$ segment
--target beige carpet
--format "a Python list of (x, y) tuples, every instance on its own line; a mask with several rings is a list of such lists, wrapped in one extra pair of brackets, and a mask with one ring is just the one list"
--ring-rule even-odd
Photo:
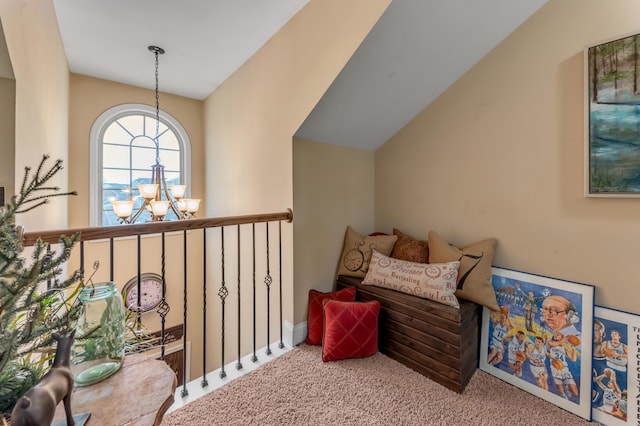
[(162, 426), (179, 425), (390, 425), (560, 425), (565, 426), (590, 424), (584, 420), (547, 402), (518, 389), (480, 370), (476, 372), (463, 395), (451, 391), (381, 354), (362, 359), (322, 363), (320, 347), (302, 345), (223, 387), (165, 416)]

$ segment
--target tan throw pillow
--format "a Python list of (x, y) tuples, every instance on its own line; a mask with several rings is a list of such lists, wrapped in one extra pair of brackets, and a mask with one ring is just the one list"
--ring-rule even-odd
[(386, 235), (368, 236), (364, 237), (348, 226), (346, 231), (342, 253), (340, 259), (338, 270), (338, 275), (343, 275), (357, 277), (364, 277), (367, 272), (373, 249), (388, 256), (391, 252), (398, 237), (394, 235), (390, 236)]
[(415, 263), (392, 258), (383, 255), (374, 250), (368, 271), (362, 284), (383, 287), (395, 290), (419, 297), (428, 299), (458, 308), (459, 303), (455, 295), (458, 269), (460, 264), (458, 261), (436, 264)]
[(429, 259), (429, 254), (428, 241), (419, 241), (403, 233), (394, 227), (393, 231), (393, 235), (397, 235), (398, 239), (391, 253), (391, 257), (402, 260), (419, 263), (428, 263)]
[(457, 248), (451, 245), (434, 232), (430, 231), (428, 236), (429, 240), (429, 263), (440, 263), (454, 261), (460, 261), (460, 267), (458, 273), (458, 289), (455, 294), (459, 298), (469, 300), (485, 306), (493, 310), (499, 309), (494, 290), (491, 283), (491, 268), (497, 239), (493, 238), (486, 239), (461, 248)]

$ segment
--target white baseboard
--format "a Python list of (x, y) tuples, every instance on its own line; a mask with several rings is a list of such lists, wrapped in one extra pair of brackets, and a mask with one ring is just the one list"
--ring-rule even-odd
[(301, 343), (305, 341), (307, 334), (307, 321), (298, 324), (294, 326), (285, 320), (283, 323), (283, 337), (284, 343), (292, 347), (296, 346)]

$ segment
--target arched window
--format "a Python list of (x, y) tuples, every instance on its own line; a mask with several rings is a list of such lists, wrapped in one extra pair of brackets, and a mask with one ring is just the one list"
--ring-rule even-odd
[[(91, 165), (90, 226), (101, 226), (116, 225), (120, 223), (112, 208), (111, 200), (135, 199), (134, 212), (138, 209), (143, 201), (139, 195), (138, 184), (151, 182), (152, 167), (156, 162), (156, 156), (164, 168), (167, 185), (181, 183), (187, 185), (187, 192), (190, 187), (190, 143), (187, 133), (177, 120), (168, 114), (160, 110), (159, 114), (160, 122), (158, 128), (158, 150), (155, 144), (156, 129), (155, 108), (141, 104), (126, 104), (111, 108), (99, 116), (92, 126), (90, 156)], [(165, 216), (165, 220), (176, 220), (175, 215), (171, 212)], [(136, 222), (141, 222), (150, 217), (147, 212)]]

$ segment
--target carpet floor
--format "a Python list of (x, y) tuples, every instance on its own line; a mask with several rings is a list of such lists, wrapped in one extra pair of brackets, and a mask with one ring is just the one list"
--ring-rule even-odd
[(213, 392), (165, 416), (162, 426), (195, 425), (443, 425), (560, 425), (565, 426), (590, 424), (589, 422), (479, 370), (475, 374), (462, 395), (453, 392), (380, 353), (367, 358), (322, 363), (320, 347), (300, 345), (287, 353)]

